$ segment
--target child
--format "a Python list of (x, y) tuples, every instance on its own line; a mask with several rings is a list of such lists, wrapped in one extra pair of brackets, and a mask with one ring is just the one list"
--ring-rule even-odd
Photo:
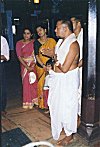
[(53, 69), (54, 65), (54, 61), (51, 57), (46, 63), (47, 72), (46, 75), (43, 89), (43, 90), (44, 104), (46, 110), (48, 110), (44, 113), (49, 113), (48, 108), (47, 102), (48, 98), (49, 87), (48, 84), (49, 79), (49, 75), (48, 71), (52, 69)]

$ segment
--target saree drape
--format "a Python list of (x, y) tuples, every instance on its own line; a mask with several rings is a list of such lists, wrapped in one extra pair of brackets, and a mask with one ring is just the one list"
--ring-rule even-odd
[[(37, 104), (38, 101), (37, 96), (37, 78), (36, 78), (36, 81), (32, 84), (30, 84), (29, 79), (29, 73), (25, 67), (20, 63), (21, 67), (21, 73), (23, 88), (23, 106), (31, 106), (35, 103)], [(18, 41), (16, 45), (16, 50), (17, 56), (22, 58), (25, 63), (30, 67), (33, 67), (33, 71), (36, 75), (36, 77), (37, 77), (36, 68), (35, 63), (36, 65), (35, 61), (34, 50), (34, 42), (33, 40), (31, 41), (27, 44), (24, 44), (23, 41)]]
[[(45, 77), (45, 73), (44, 69), (40, 66), (39, 65), (37, 62), (36, 68), (38, 77), (38, 102), (39, 108), (44, 109), (45, 108), (44, 104), (43, 89)], [(37, 39), (35, 42), (35, 53), (36, 51), (35, 55), (38, 55), (43, 64), (47, 64), (46, 63), (48, 60), (50, 58), (41, 54), (41, 50), (42, 48), (46, 49), (51, 48), (49, 49), (54, 49), (56, 44), (56, 41), (52, 38), (48, 38), (46, 42), (43, 44), (41, 44)]]

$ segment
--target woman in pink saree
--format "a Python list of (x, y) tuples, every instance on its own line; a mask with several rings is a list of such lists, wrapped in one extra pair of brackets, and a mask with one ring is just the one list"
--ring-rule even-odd
[[(37, 96), (37, 78), (35, 65), (36, 65), (35, 61), (34, 50), (34, 40), (31, 39), (32, 34), (30, 30), (31, 29), (25, 28), (27, 29), (24, 29), (23, 35), (23, 39), (17, 42), (16, 46), (16, 50), (17, 56), (20, 62), (21, 68), (21, 73), (23, 89), (23, 108), (24, 108), (28, 109), (26, 108), (32, 109), (34, 104), (38, 105), (37, 104), (38, 101)], [(32, 75), (33, 77), (31, 78), (30, 76)]]

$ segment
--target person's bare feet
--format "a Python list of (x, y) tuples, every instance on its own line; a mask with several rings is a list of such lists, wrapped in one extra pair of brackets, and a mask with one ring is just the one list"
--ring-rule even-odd
[(64, 129), (62, 129), (61, 134), (62, 135), (66, 135)]
[(73, 136), (71, 134), (70, 136), (66, 136), (66, 137), (59, 141), (58, 141), (57, 145), (64, 146), (69, 144), (73, 142)]
[(51, 112), (48, 110), (47, 110), (43, 113), (48, 114)]

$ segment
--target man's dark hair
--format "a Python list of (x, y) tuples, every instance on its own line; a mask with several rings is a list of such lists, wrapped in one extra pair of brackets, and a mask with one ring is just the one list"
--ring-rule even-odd
[(70, 18), (74, 18), (77, 23), (80, 22), (81, 23), (81, 27), (83, 27), (83, 22), (81, 16), (73, 16)]
[(63, 20), (59, 20), (63, 23), (61, 24), (66, 24), (68, 26), (69, 30), (73, 32), (73, 25), (71, 21), (69, 20), (71, 19), (67, 19)]

